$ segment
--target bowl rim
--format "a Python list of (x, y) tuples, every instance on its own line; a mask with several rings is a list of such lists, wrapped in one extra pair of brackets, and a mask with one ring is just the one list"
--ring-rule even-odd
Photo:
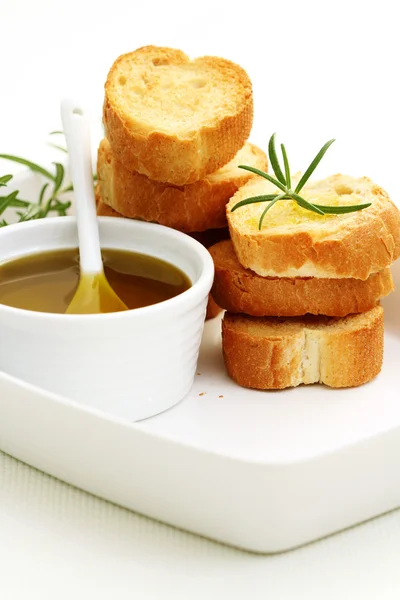
[[(202, 264), (201, 272), (197, 280), (188, 289), (174, 297), (148, 306), (118, 312), (97, 314), (72, 314), (41, 312), (9, 306), (0, 303), (0, 314), (8, 315), (25, 319), (40, 319), (44, 321), (52, 321), (56, 320), (76, 322), (86, 321), (88, 322), (118, 320), (145, 317), (158, 313), (179, 308), (182, 304), (191, 305), (196, 297), (201, 301), (210, 292), (205, 290), (210, 288), (214, 274), (214, 264), (211, 256), (207, 249), (195, 239), (186, 234), (176, 230), (159, 224), (130, 219), (106, 216), (98, 217), (99, 224), (109, 224), (117, 227), (130, 228), (148, 231), (149, 235), (157, 234), (161, 231), (166, 235), (176, 240), (177, 244), (181, 244), (183, 249), (190, 251), (199, 258)], [(65, 216), (63, 217), (51, 217), (12, 224), (0, 229), (0, 238), (4, 235), (10, 235), (22, 229), (38, 229), (56, 227), (65, 227), (77, 221), (75, 216)], [(10, 262), (28, 254), (22, 253), (5, 262)], [(37, 253), (44, 251), (39, 249)]]

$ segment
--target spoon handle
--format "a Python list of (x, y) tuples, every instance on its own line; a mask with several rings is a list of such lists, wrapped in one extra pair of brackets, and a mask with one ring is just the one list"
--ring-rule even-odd
[(82, 273), (101, 273), (103, 270), (94, 192), (91, 154), (90, 127), (89, 116), (78, 102), (66, 98), (61, 104), (61, 117), (69, 155), (71, 173), (74, 190), (77, 219), (80, 257), (80, 267)]

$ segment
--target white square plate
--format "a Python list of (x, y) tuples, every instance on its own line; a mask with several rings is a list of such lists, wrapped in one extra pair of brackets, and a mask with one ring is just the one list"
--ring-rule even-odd
[[(383, 370), (373, 382), (358, 388), (338, 390), (316, 385), (275, 392), (260, 392), (240, 388), (227, 377), (222, 362), (219, 318), (206, 324), (195, 383), (190, 393), (181, 403), (161, 415), (133, 424), (81, 407), (75, 403), (31, 386), (0, 372), (0, 449), (31, 465), (80, 488), (131, 509), (184, 529), (236, 546), (262, 553), (286, 550), (345, 528), (392, 509), (400, 505), (400, 336), (399, 295), (398, 290), (385, 299), (385, 354)], [(37, 189), (39, 178), (25, 175), (18, 188)], [(396, 287), (400, 287), (400, 262), (393, 269)]]

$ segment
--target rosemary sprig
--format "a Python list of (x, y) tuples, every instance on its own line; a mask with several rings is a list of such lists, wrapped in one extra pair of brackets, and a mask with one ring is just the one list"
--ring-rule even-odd
[[(18, 217), (18, 222), (42, 218), (54, 213), (60, 216), (66, 216), (67, 212), (71, 205), (71, 201), (65, 201), (61, 199), (63, 194), (73, 191), (73, 187), (69, 182), (65, 182), (65, 170), (63, 165), (57, 161), (53, 163), (55, 172), (53, 173), (41, 166), (27, 159), (12, 155), (6, 154), (0, 154), (0, 158), (2, 158), (28, 167), (32, 172), (40, 174), (47, 179), (40, 191), (37, 201), (31, 202), (18, 197), (20, 191), (14, 191), (9, 194), (4, 196), (0, 195), (0, 216), (4, 213), (7, 208), (12, 208), (21, 209), (15, 213)], [(6, 187), (13, 177), (12, 175), (0, 176), (0, 187)], [(65, 153), (68, 151), (62, 146), (50, 143), (50, 145)], [(0, 221), (0, 228), (9, 224), (3, 217)], [(63, 135), (63, 131), (53, 131), (49, 135)], [(94, 175), (94, 181), (97, 181), (97, 175)]]
[[(22, 210), (16, 211), (19, 222), (47, 217), (51, 213), (55, 213), (61, 216), (65, 216), (68, 210), (71, 205), (71, 201), (61, 201), (60, 196), (73, 188), (69, 185), (63, 188), (65, 173), (64, 167), (60, 162), (53, 163), (55, 167), (55, 172), (54, 174), (41, 166), (27, 159), (7, 154), (0, 154), (1, 158), (26, 166), (34, 173), (38, 173), (45, 177), (48, 181), (41, 188), (37, 202), (31, 202), (18, 197), (19, 191), (14, 191), (9, 194), (4, 196), (0, 196), (0, 216), (4, 213), (7, 208), (17, 208)], [(0, 186), (6, 186), (12, 179), (13, 175), (5, 175), (0, 178)], [(3, 217), (0, 221), (0, 228), (10, 224)], [(51, 190), (49, 195), (48, 193), (49, 188)]]
[(268, 149), (269, 158), (271, 166), (276, 177), (274, 177), (263, 171), (253, 167), (244, 165), (238, 167), (254, 173), (266, 179), (282, 192), (278, 194), (269, 194), (251, 197), (243, 200), (234, 205), (230, 212), (232, 212), (243, 206), (254, 203), (265, 202), (270, 202), (259, 218), (259, 230), (261, 230), (263, 222), (267, 212), (271, 209), (274, 204), (281, 200), (293, 200), (300, 206), (305, 209), (318, 214), (322, 216), (328, 214), (344, 214), (359, 211), (369, 207), (372, 203), (353, 205), (331, 206), (320, 205), (311, 203), (298, 194), (307, 182), (329, 148), (335, 140), (331, 139), (322, 147), (302, 176), (293, 192), (291, 188), (291, 180), (290, 169), (286, 150), (284, 144), (281, 144), (281, 149), (284, 167), (284, 172), (283, 172), (278, 159), (275, 146), (275, 134), (273, 134), (269, 140)]

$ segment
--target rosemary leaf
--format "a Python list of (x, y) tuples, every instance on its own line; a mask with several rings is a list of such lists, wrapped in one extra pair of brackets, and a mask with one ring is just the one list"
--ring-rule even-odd
[(275, 146), (275, 133), (271, 136), (268, 147), (268, 151), (270, 163), (275, 174), (278, 180), (284, 185), (288, 185), (290, 187), (285, 178), (281, 169), (277, 156)]
[(263, 171), (253, 167), (244, 165), (239, 165), (238, 167), (249, 171), (261, 176), (269, 181), (284, 192), (287, 193), (287, 188), (279, 181), (271, 176), (267, 173)]
[(47, 216), (52, 209), (53, 202), (53, 198), (51, 197), (43, 207), (42, 210), (42, 216), (43, 218)]
[(30, 204), (29, 202), (18, 198), (19, 191), (13, 191), (8, 196), (4, 196), (0, 197), (0, 215), (8, 208), (12, 207), (13, 208), (27, 208)]
[(242, 206), (250, 204), (274, 200), (277, 196), (277, 194), (274, 194), (270, 195), (263, 195), (251, 197), (241, 201), (236, 204), (231, 210), (231, 212), (235, 212), (234, 211)]
[(39, 196), (38, 203), (40, 205), (42, 205), (45, 192), (49, 185), (49, 183), (45, 183), (42, 188)]
[(9, 205), (10, 207), (17, 208), (27, 208), (30, 204), (30, 202), (18, 198), (14, 198)]
[(28, 207), (30, 203), (27, 201), (17, 198), (19, 192), (15, 191), (5, 197), (0, 197), (0, 214), (2, 214), (6, 209), (11, 207), (14, 208), (24, 208)]
[(289, 189), (291, 188), (291, 180), (290, 169), (287, 156), (286, 150), (284, 144), (281, 144), (281, 149), (284, 163), (286, 182), (286, 184)]
[(372, 203), (366, 203), (364, 204), (352, 205), (332, 206), (328, 206), (313, 204), (313, 206), (322, 210), (323, 210), (324, 214), (344, 214), (359, 211), (369, 207)]
[(6, 210), (17, 197), (19, 192), (18, 191), (14, 191), (9, 194), (10, 195), (0, 197), (0, 215)]
[(62, 184), (64, 177), (64, 168), (62, 164), (57, 162), (58, 163), (54, 163), (56, 168), (56, 172), (54, 184), (53, 196), (55, 196), (60, 188)]
[(70, 201), (69, 203), (67, 203), (65, 208), (59, 207), (58, 207), (54, 209), (58, 212), (59, 216), (67, 216), (67, 211), (70, 207), (71, 205)]
[(70, 201), (62, 202), (58, 199), (53, 199), (54, 204), (53, 205), (53, 209), (58, 211), (59, 210), (66, 210), (70, 207), (72, 203)]
[(0, 154), (0, 158), (12, 161), (23, 165), (28, 167), (31, 171), (39, 173), (43, 175), (50, 180), (55, 181), (55, 177), (47, 170), (40, 166), (26, 159), (25, 159), (11, 155), (5, 154)]
[(304, 173), (296, 187), (295, 192), (298, 193), (304, 186), (322, 159), (328, 149), (336, 139), (331, 139), (323, 146), (311, 163), (305, 173)]
[(1, 177), (0, 178), (0, 186), (6, 186), (7, 184), (13, 177), (12, 175), (5, 175)]

